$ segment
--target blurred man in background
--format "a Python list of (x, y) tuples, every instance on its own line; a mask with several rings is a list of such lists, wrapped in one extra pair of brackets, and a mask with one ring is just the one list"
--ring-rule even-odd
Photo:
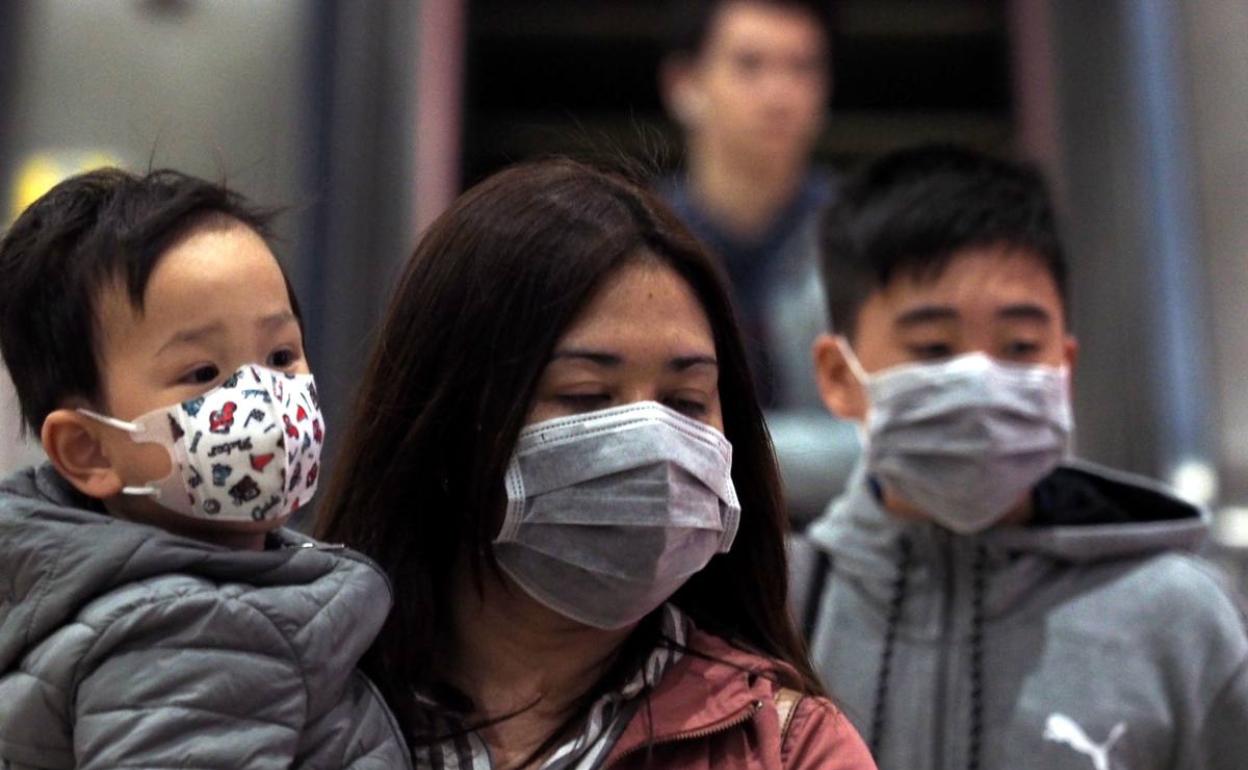
[(811, 168), (811, 154), (824, 122), (830, 85), (830, 0), (696, 0), (679, 4), (674, 21), (675, 37), (662, 67), (661, 84), (666, 105), (686, 134), (686, 172), (668, 181), (662, 190), (689, 227), (723, 259), (735, 292), (764, 404), (775, 409), (818, 405), (809, 363), (809, 345), (820, 329), (820, 307), (814, 275), (817, 213), (832, 197), (830, 177)]
[[(686, 156), (683, 172), (665, 181), (661, 190), (685, 222), (722, 259), (732, 284), (756, 378), (784, 478), (789, 512), (798, 528), (819, 513), (828, 499), (841, 490), (858, 452), (852, 427), (835, 423), (823, 410), (814, 382), (810, 351), (813, 340), (824, 328), (824, 307), (816, 268), (818, 214), (835, 196), (835, 180), (826, 172), (812, 167), (812, 154), (825, 120), (831, 86), (832, 0), (691, 0), (677, 4), (672, 22), (674, 35), (659, 74), (665, 105), (684, 132)], [(813, 552), (790, 555), (795, 560), (813, 560)]]

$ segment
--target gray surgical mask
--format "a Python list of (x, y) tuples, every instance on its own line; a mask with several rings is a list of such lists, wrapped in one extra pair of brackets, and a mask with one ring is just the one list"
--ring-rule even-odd
[(716, 554), (732, 547), (741, 511), (731, 479), (731, 445), (719, 431), (652, 401), (537, 423), (522, 430), (506, 476), (507, 511), (493, 550), (501, 569), (533, 598), (568, 618), (597, 628), (612, 629), (635, 623), (665, 601)]
[(1069, 370), (1065, 367), (1002, 363), (980, 352), (931, 363), (909, 363), (868, 375), (842, 339), (841, 348), (866, 390), (870, 404), (865, 429), (866, 471), (871, 477), (948, 529), (963, 534), (977, 533), (1000, 521), (1036, 483), (1051, 472), (1067, 455), (1073, 423), (1069, 394)]

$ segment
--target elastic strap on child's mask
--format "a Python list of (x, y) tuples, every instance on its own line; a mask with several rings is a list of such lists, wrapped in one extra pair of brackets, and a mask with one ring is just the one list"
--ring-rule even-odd
[[(137, 424), (101, 414), (85, 408), (77, 408), (75, 411), (110, 426), (131, 434), (142, 433), (142, 428)], [(159, 489), (151, 485), (144, 486), (123, 486), (121, 494), (140, 496), (159, 496)]]

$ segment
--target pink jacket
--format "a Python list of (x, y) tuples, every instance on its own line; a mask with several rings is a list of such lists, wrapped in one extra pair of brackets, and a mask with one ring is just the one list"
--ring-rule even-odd
[(616, 744), (604, 767), (610, 770), (667, 770), (674, 767), (683, 770), (780, 770), (818, 768), (825, 770), (876, 770), (876, 766), (857, 732), (833, 704), (824, 698), (804, 697), (790, 710), (788, 733), (783, 733), (776, 696), (780, 686), (761, 674), (780, 672), (785, 664), (737, 649), (716, 636), (694, 630), (689, 646), (699, 654), (687, 654), (665, 674), (660, 684), (638, 710)]

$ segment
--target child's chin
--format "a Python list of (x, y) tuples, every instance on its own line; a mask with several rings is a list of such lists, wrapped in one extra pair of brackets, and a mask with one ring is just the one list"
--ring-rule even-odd
[(289, 520), (290, 514), (262, 520), (217, 519), (188, 515), (165, 508), (148, 499), (130, 499), (118, 501), (108, 507), (116, 517), (157, 527), (176, 534), (193, 536), (210, 535), (216, 533), (247, 534), (265, 533), (283, 527)]
[(220, 520), (192, 517), (172, 513), (169, 515), (178, 516), (184, 519), (188, 519), (208, 531), (240, 533), (260, 533), (275, 530), (285, 525), (290, 518), (289, 514), (275, 518), (256, 521), (228, 520)]

